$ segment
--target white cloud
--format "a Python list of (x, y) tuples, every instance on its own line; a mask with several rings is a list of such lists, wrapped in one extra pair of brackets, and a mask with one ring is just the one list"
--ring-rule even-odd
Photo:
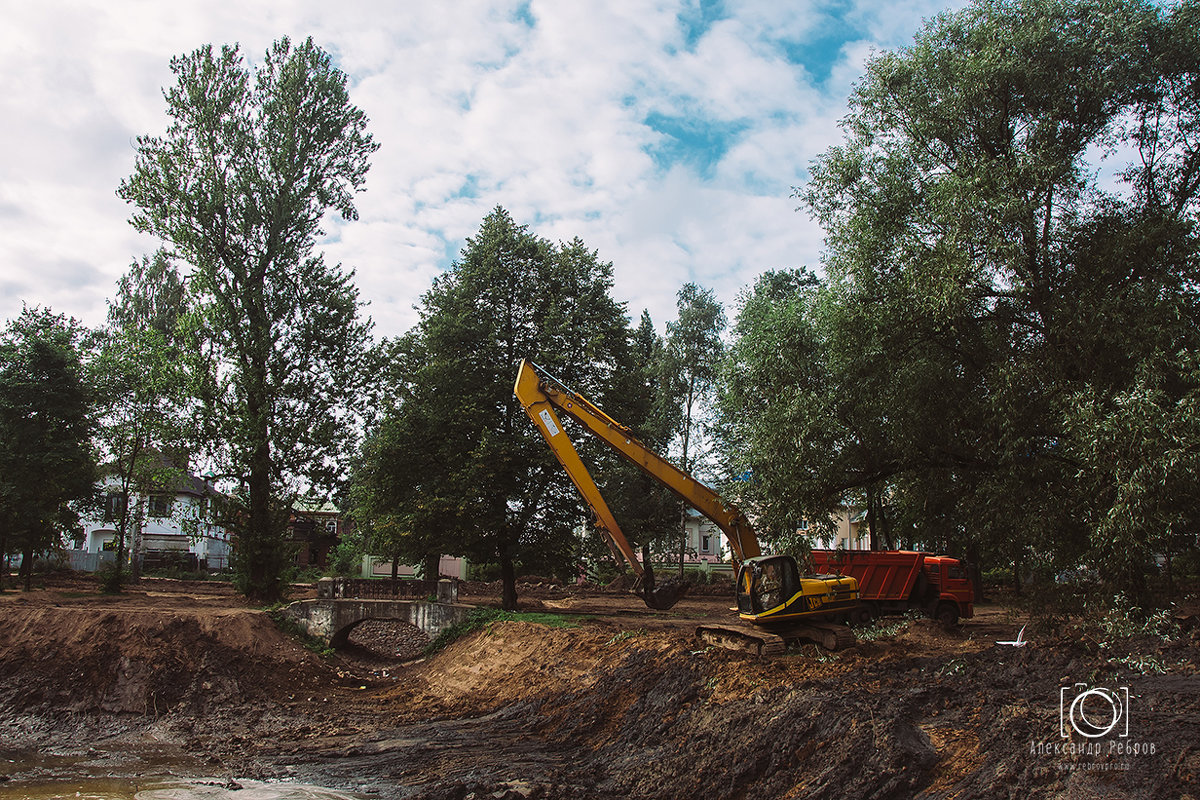
[[(371, 117), (370, 129), (381, 146), (358, 204), (359, 222), (330, 221), (326, 259), (357, 270), (357, 282), (382, 335), (399, 334), (416, 320), (412, 306), (495, 205), (502, 205), (541, 236), (564, 240), (579, 236), (615, 267), (616, 291), (634, 318), (647, 306), (660, 328), (674, 312), (675, 292), (688, 279), (713, 287), (727, 303), (764, 268), (818, 263), (821, 234), (789, 195), (813, 157), (841, 136), (835, 125), (869, 48), (907, 43), (921, 18), (943, 7), (929, 0), (857, 4), (840, 23), (867, 32), (849, 41), (820, 84), (784, 50), (836, 28), (827, 3), (734, 3), (694, 41), (686, 42), (680, 2), (591, 2), (472, 0), (395, 4), (268, 0), (223, 5), (191, 0), (49, 1), (9, 10), (0, 34), (0, 146), (0, 219), (7, 223), (0, 249), (0, 318), (13, 317), (24, 300), (99, 323), (116, 279), (132, 261), (156, 246), (127, 225), (129, 210), (113, 193), (133, 167), (135, 136), (162, 133), (167, 123), (160, 89), (172, 82), (168, 61), (205, 43), (237, 43), (254, 63), (275, 38), (313, 36), (350, 76), (352, 100)], [(702, 171), (687, 160), (664, 166), (647, 152), (670, 140), (644, 123), (652, 111), (674, 120), (738, 124), (737, 133), (697, 159), (716, 160)]]

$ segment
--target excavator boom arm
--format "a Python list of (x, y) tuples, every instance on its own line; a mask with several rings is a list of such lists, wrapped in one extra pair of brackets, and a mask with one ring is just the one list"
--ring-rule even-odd
[(538, 389), (535, 375), (532, 382), (521, 380), (525, 376), (524, 361), (515, 389), (515, 393), (521, 404), (580, 493), (596, 515), (598, 526), (603, 528), (612, 543), (638, 576), (643, 575), (643, 569), (634, 552), (632, 547), (624, 536), (594, 480), (580, 458), (571, 440), (565, 431), (551, 401)]
[(614, 542), (640, 575), (640, 567), (594, 482), (562, 428), (557, 411), (570, 416), (624, 457), (714, 522), (726, 535), (738, 561), (760, 555), (758, 541), (749, 523), (739, 510), (723, 501), (713, 490), (670, 463), (636, 439), (630, 430), (614, 420), (589, 401), (549, 377), (529, 361), (522, 361), (514, 388), (514, 393), (553, 451)]

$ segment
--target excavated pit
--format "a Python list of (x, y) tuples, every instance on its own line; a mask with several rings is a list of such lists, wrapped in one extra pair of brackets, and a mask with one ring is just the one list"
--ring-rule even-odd
[[(1195, 797), (1200, 765), (1200, 682), (1196, 641), (1190, 636), (1099, 644), (1078, 638), (1040, 639), (1021, 649), (995, 645), (1022, 621), (1004, 607), (988, 608), (959, 632), (946, 632), (930, 621), (901, 622), (894, 633), (832, 655), (810, 646), (765, 660), (705, 646), (691, 634), (698, 619), (727, 619), (729, 598), (691, 597), (669, 612), (652, 612), (629, 596), (526, 590), (525, 606), (582, 615), (577, 627), (557, 628), (523, 622), (496, 622), (430, 658), (411, 662), (390, 654), (382, 631), (332, 658), (316, 655), (228, 592), (182, 585), (106, 598), (83, 586), (0, 596), (0, 724), (8, 747), (30, 752), (75, 753), (151, 739), (205, 772), (249, 779), (286, 778), (388, 798), (613, 798), (1134, 797)], [(1077, 680), (1129, 689), (1128, 744), (1155, 745), (1154, 752), (1060, 755), (1060, 691)], [(1138, 658), (1166, 666), (1166, 674), (1137, 674)], [(19, 771), (0, 774), (13, 787), (26, 777)], [(113, 764), (113, 774), (138, 768)]]

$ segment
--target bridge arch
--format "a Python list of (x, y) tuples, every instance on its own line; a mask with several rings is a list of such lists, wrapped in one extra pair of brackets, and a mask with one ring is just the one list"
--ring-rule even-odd
[(464, 619), (473, 606), (425, 601), (348, 599), (342, 598), (319, 598), (294, 602), (283, 609), (284, 616), (292, 620), (310, 635), (320, 639), (335, 648), (344, 646), (353, 628), (367, 619), (400, 620), (416, 626), (433, 638), (446, 628)]

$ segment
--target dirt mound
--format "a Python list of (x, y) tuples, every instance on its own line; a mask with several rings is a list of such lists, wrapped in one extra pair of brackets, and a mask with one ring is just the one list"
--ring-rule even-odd
[[(545, 606), (609, 613), (566, 628), (501, 621), (456, 642), (433, 658), (413, 664), (360, 662), (346, 656), (318, 657), (231, 595), (160, 587), (110, 598), (73, 590), (0, 596), (0, 727), (20, 733), (35, 718), (40, 740), (86, 748), (120, 719), (126, 733), (174, 741), (198, 760), (242, 777), (289, 777), (389, 798), (708, 798), (1073, 797), (1185, 797), (1200, 778), (1200, 656), (1194, 640), (1043, 638), (1020, 649), (993, 644), (1023, 623), (1006, 610), (986, 611), (957, 633), (925, 621), (897, 621), (890, 632), (833, 655), (807, 645), (780, 658), (760, 659), (706, 646), (693, 637), (694, 616), (728, 612), (727, 601), (686, 600), (669, 613), (651, 612), (626, 597), (546, 596)], [(1096, 752), (1063, 752), (1063, 746), (1088, 746), (1080, 736), (1063, 739), (1059, 703), (1075, 681), (1128, 693), (1119, 719), (1129, 730)], [(86, 728), (63, 718), (91, 715)]]
[(0, 708), (11, 711), (57, 708), (78, 712), (132, 713), (158, 715), (186, 703), (189, 713), (203, 713), (207, 708), (268, 698), (278, 693), (283, 678), (297, 690), (307, 685), (323, 685), (337, 674), (292, 638), (280, 632), (263, 612), (245, 608), (203, 608), (202, 603), (146, 605), (148, 601), (124, 597), (89, 605), (69, 602), (29, 602), (19, 598), (0, 604)]
[[(1200, 712), (1194, 647), (1186, 643), (1162, 645), (1158, 657), (1180, 670), (1169, 675), (1138, 675), (1113, 669), (1111, 656), (1069, 639), (1017, 650), (942, 631), (934, 624), (911, 623), (896, 635), (831, 656), (809, 648), (782, 658), (761, 660), (707, 647), (680, 633), (623, 629), (593, 623), (573, 630), (522, 623), (502, 623), (462, 641), (428, 662), (415, 666), (376, 698), (406, 724), (381, 729), (349, 746), (304, 742), (288, 756), (322, 781), (364, 787), (385, 797), (456, 798), (496, 796), (616, 798), (945, 797), (1177, 797), (1200, 776), (1200, 733), (1191, 722)], [(1127, 687), (1135, 701), (1130, 743), (1155, 744), (1155, 753), (1109, 752), (1063, 756), (1059, 715), (1060, 685), (1074, 674)]]

